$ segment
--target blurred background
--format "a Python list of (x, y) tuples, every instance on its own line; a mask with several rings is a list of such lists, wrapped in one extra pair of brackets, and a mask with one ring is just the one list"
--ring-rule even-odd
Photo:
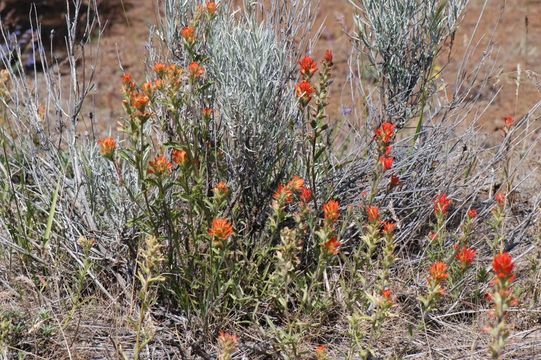
[[(472, 0), (454, 40), (452, 54), (443, 51), (438, 62), (443, 69), (442, 76), (446, 82), (448, 91), (453, 91), (453, 76), (469, 46), (481, 50), (488, 46), (494, 46), (494, 54), (490, 65), (497, 70), (488, 93), (480, 99), (480, 106), (489, 106), (482, 123), (487, 133), (497, 132), (503, 127), (503, 117), (509, 115), (519, 118), (534, 104), (539, 101), (541, 78), (537, 75), (541, 70), (540, 59), (541, 29), (541, 0)], [(102, 130), (107, 131), (113, 128), (122, 112), (119, 87), (119, 80), (123, 71), (129, 72), (139, 81), (144, 80), (145, 65), (143, 56), (149, 28), (159, 22), (157, 14), (162, 2), (158, 0), (97, 0), (101, 25), (104, 29), (103, 36), (96, 48), (94, 61), (97, 65), (96, 85), (91, 95), (92, 104), (96, 109), (94, 115)], [(24, 66), (29, 72), (37, 69), (32, 58), (33, 31), (38, 31), (35, 20), (39, 20), (41, 34), (53, 45), (52, 55), (61, 63), (66, 24), (67, 0), (0, 0), (0, 14), (5, 32), (0, 44), (0, 54), (18, 48), (27, 53)], [(348, 34), (351, 29), (354, 6), (347, 0), (321, 0), (318, 23), (325, 25), (321, 37), (313, 54), (320, 57), (327, 48), (334, 51), (337, 66), (332, 96), (331, 117), (349, 117), (353, 105), (347, 80), (350, 73), (349, 64), (351, 46)], [(84, 19), (92, 9), (88, 6), (79, 16)], [(487, 101), (499, 90), (499, 95), (493, 103)], [(474, 58), (482, 55), (482, 51), (478, 51)]]

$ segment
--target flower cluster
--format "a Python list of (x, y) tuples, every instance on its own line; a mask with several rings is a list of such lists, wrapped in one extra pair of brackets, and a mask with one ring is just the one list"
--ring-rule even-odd
[(334, 229), (336, 224), (340, 217), (340, 203), (335, 200), (331, 200), (326, 203), (322, 206), (324, 217), (324, 227), (320, 235), (322, 239), (323, 243), (324, 253), (331, 255), (337, 255), (340, 247), (342, 246), (342, 243), (338, 240)]
[(99, 145), (100, 149), (100, 154), (106, 158), (112, 160), (117, 146), (115, 139), (111, 137), (109, 137), (102, 139), (98, 140), (97, 144)]
[[(305, 108), (312, 100), (312, 96), (316, 93), (316, 89), (312, 84), (312, 78), (318, 70), (318, 64), (311, 56), (304, 56), (299, 62), (299, 72), (301, 76), (301, 81), (295, 86), (295, 91), (300, 103), (301, 108)], [(333, 51), (327, 50), (324, 56), (322, 75), (320, 92), (323, 92), (326, 85), (329, 70), (333, 65)]]
[(168, 173), (171, 173), (173, 166), (173, 164), (163, 155), (159, 155), (154, 158), (154, 160), (149, 161), (148, 166), (147, 173), (159, 177)]
[(287, 184), (279, 184), (277, 189), (273, 195), (274, 203), (274, 207), (278, 207), (282, 208), (289, 204), (292, 204), (296, 197), (297, 197), (301, 204), (305, 206), (311, 201), (313, 196), (312, 192), (305, 184), (305, 180), (295, 175)]
[(420, 299), (423, 306), (423, 311), (431, 311), (435, 304), (441, 297), (445, 295), (445, 290), (444, 285), (449, 277), (448, 269), (448, 265), (443, 262), (439, 261), (432, 264), (429, 270), (428, 285), (428, 292), (426, 296), (421, 296)]
[(449, 209), (452, 204), (452, 200), (448, 198), (448, 195), (443, 193), (444, 194), (439, 194), (434, 201), (434, 212), (436, 216), (445, 216), (448, 212)]
[(213, 220), (212, 224), (209, 230), (209, 235), (214, 238), (221, 241), (227, 241), (233, 234), (233, 228), (229, 221), (222, 218), (218, 218)]
[[(374, 139), (378, 147), (379, 157), (379, 162), (381, 165), (384, 172), (391, 169), (394, 163), (394, 159), (391, 155), (392, 150), (392, 146), (391, 144), (396, 134), (395, 131), (396, 128), (395, 125), (389, 122), (383, 122), (375, 131)], [(392, 181), (396, 182), (396, 178)]]

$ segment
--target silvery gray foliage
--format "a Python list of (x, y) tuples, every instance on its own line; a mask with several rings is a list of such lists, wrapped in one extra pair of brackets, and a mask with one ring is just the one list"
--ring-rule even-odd
[(215, 105), (220, 115), (223, 133), (223, 144), (231, 180), (242, 190), (242, 197), (254, 206), (259, 207), (267, 201), (269, 196), (291, 171), (299, 161), (297, 133), (299, 117), (298, 105), (289, 77), (292, 69), (287, 47), (280, 44), (273, 30), (260, 26), (251, 19), (247, 19), (241, 24), (230, 18), (225, 18), (216, 27), (209, 51), (211, 61), (209, 72), (214, 82)]
[[(82, 0), (69, 3), (73, 17), (67, 15), (66, 56), (68, 72), (56, 64), (45, 52), (42, 40), (38, 34), (35, 58), (43, 70), (26, 73), (19, 67), (12, 67), (9, 62), (2, 63), (9, 76), (11, 90), (0, 101), (3, 114), (0, 135), (0, 181), (7, 196), (1, 198), (0, 243), (2, 247), (13, 249), (33, 258), (38, 265), (70, 268), (81, 265), (82, 249), (76, 244), (80, 236), (99, 239), (92, 255), (96, 259), (113, 259), (113, 254), (121, 254), (124, 246), (117, 240), (133, 214), (134, 205), (123, 189), (115, 184), (118, 180), (112, 165), (101, 156), (96, 148), (94, 135), (81, 133), (82, 123), (91, 128), (82, 110), (85, 99), (93, 85), (94, 67), (80, 69), (78, 65), (83, 57), (81, 50), (86, 48), (86, 56), (96, 55), (86, 47), (95, 38), (88, 36), (80, 41), (77, 37), (81, 25), (85, 33), (101, 37), (101, 25), (98, 17), (90, 16), (83, 26), (76, 21), (82, 8)], [(122, 175), (126, 184), (130, 187), (134, 177), (127, 173)], [(48, 219), (52, 213), (50, 235), (46, 236)], [(95, 274), (90, 273), (98, 286), (107, 294)], [(95, 11), (96, 2), (91, 2), (89, 11)], [(14, 53), (17, 62), (21, 62), (21, 53)]]
[[(220, 3), (220, 12), (231, 15), (217, 17), (214, 21), (208, 47), (209, 62), (204, 65), (212, 81), (211, 87), (215, 110), (219, 114), (217, 138), (221, 139), (226, 158), (230, 181), (238, 191), (236, 197), (256, 219), (280, 182), (284, 181), (300, 163), (302, 157), (299, 153), (301, 139), (298, 134), (301, 127), (300, 114), (294, 89), (294, 77), (297, 71), (297, 61), (309, 42), (308, 31), (315, 15), (310, 1), (296, 0), (292, 1), (274, 1), (266, 5), (255, 2), (244, 2), (245, 12), (234, 11), (224, 2)], [(179, 45), (178, 33), (188, 22), (199, 3), (176, 0), (167, 0), (166, 5), (166, 14), (161, 33), (178, 61), (186, 64), (186, 55)]]
[(459, 20), (469, 0), (350, 0), (359, 9), (359, 14), (355, 18), (356, 31), (355, 38), (358, 48), (365, 53), (376, 74), (381, 91), (382, 112), (381, 116), (391, 119), (400, 127), (417, 114), (420, 106), (425, 99), (424, 86), (431, 76), (434, 61), (446, 39), (453, 35)]

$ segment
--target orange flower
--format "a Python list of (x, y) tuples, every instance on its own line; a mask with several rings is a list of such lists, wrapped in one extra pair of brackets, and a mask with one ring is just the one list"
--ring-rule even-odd
[(501, 208), (502, 207), (505, 205), (506, 198), (506, 195), (504, 193), (500, 192), (499, 192), (495, 194), (495, 200)]
[(128, 86), (132, 84), (133, 83), (133, 79), (131, 75), (126, 73), (122, 77), (122, 81), (124, 85)]
[(208, 120), (209, 119), (210, 119), (213, 113), (213, 110), (209, 108), (206, 108), (202, 110), (203, 117)]
[(315, 92), (315, 90), (312, 85), (308, 81), (304, 80), (297, 84), (296, 88), (296, 92), (297, 96), (305, 106), (307, 104), (311, 101), (312, 97), (312, 96)]
[(167, 66), (165, 64), (161, 63), (156, 63), (153, 68), (154, 71), (159, 75), (161, 75), (165, 73), (167, 69)]
[(436, 197), (436, 198), (434, 202), (434, 210), (436, 215), (438, 216), (447, 214), (448, 210), (452, 203), (452, 200), (448, 198), (449, 197), (445, 194), (441, 194)]
[(472, 264), (476, 257), (476, 252), (473, 248), (469, 248), (465, 247), (456, 255), (456, 259), (461, 263), (463, 267), (468, 267)]
[(299, 63), (300, 67), (300, 71), (303, 76), (311, 77), (317, 70), (317, 63), (309, 56), (307, 56), (300, 60)]
[(513, 116), (508, 116), (504, 117), (505, 126), (508, 128), (511, 128), (513, 126), (514, 122)]
[(336, 237), (332, 237), (331, 239), (326, 242), (325, 242), (324, 246), (325, 248), (325, 252), (330, 255), (337, 255), (339, 251), (339, 249), (342, 245), (343, 244), (339, 241), (338, 241)]
[(513, 277), (513, 274), (512, 274), (514, 266), (513, 259), (509, 253), (505, 252), (506, 253), (500, 253), (495, 256), (493, 260), (493, 269), (499, 279), (509, 279)]
[(111, 137), (109, 137), (102, 139), (98, 140), (97, 144), (100, 146), (100, 151), (101, 155), (108, 158), (112, 158), (116, 149), (117, 145), (115, 139)]
[(385, 222), (383, 225), (383, 233), (386, 235), (392, 235), (396, 229), (398, 224), (390, 222)]
[(436, 281), (434, 282), (438, 283), (447, 279), (448, 279), (449, 275), (447, 272), (448, 268), (448, 267), (445, 263), (441, 262), (435, 262), (431, 267), (429, 273), (430, 271), (430, 277), (431, 281)]
[(161, 79), (157, 79), (154, 84), (154, 87), (157, 89), (163, 89), (163, 88), (165, 84), (165, 82)]
[(154, 160), (149, 162), (148, 174), (153, 174), (157, 176), (161, 176), (167, 172), (171, 172), (172, 166), (173, 166), (167, 159), (164, 155), (160, 155), (162, 156), (157, 156)]
[(187, 26), (181, 30), (181, 34), (185, 41), (190, 45), (192, 45), (194, 42), (195, 44), (196, 33), (194, 28), (192, 27)]
[(142, 86), (141, 88), (144, 93), (148, 96), (152, 96), (153, 90), (153, 88), (152, 83), (148, 82), (145, 82)]
[(218, 343), (220, 350), (219, 359), (231, 359), (233, 354), (237, 350), (239, 339), (237, 336), (230, 334), (221, 331), (218, 338)]
[(213, 220), (211, 227), (208, 232), (210, 236), (219, 240), (223, 241), (227, 241), (233, 234), (233, 227), (226, 219), (218, 218)]
[(214, 187), (213, 191), (216, 196), (225, 196), (229, 193), (229, 189), (227, 183), (223, 181), (221, 181)]
[(383, 122), (379, 128), (375, 130), (375, 139), (380, 142), (384, 144), (389, 144), (392, 140), (395, 135), (395, 130), (396, 126), (393, 124), (389, 122)]
[(329, 49), (325, 51), (324, 59), (328, 66), (332, 66), (333, 64), (333, 54), (332, 50)]
[(395, 187), (399, 185), (400, 183), (400, 178), (398, 176), (394, 175), (392, 175), (390, 179), (390, 185), (393, 187)]
[(122, 82), (124, 87), (124, 91), (129, 93), (135, 90), (136, 86), (135, 82), (133, 80), (132, 76), (129, 74), (124, 74), (122, 77)]
[(273, 196), (273, 197), (278, 203), (282, 205), (291, 203), (293, 200), (293, 194), (291, 190), (288, 186), (284, 186), (283, 184), (279, 184), (277, 189)]
[(206, 8), (207, 6), (207, 11), (210, 15), (214, 15), (215, 14), (217, 10), (217, 6), (216, 2), (212, 1), (207, 1)]
[(176, 165), (183, 166), (187, 164), (188, 160), (188, 155), (186, 151), (177, 149), (173, 149), (171, 156), (172, 160)]
[(380, 217), (379, 208), (374, 206), (371, 206), (367, 208), (367, 214), (369, 223), (376, 223), (378, 222)]
[(309, 189), (305, 187), (303, 187), (300, 193), (300, 199), (303, 203), (307, 203), (311, 201), (313, 196), (312, 191)]
[(205, 73), (205, 69), (200, 64), (196, 62), (192, 62), (189, 66), (188, 69), (192, 78), (197, 78), (203, 76)]
[(299, 192), (304, 188), (305, 180), (298, 176), (293, 176), (292, 180), (286, 185), (293, 191), (298, 193)]
[(316, 359), (319, 360), (324, 360), (328, 359), (328, 354), (327, 347), (324, 345), (320, 345), (315, 349)]
[(323, 205), (324, 217), (326, 221), (330, 224), (333, 224), (339, 219), (340, 215), (340, 207), (339, 202), (334, 200), (330, 200), (330, 201)]
[(132, 103), (133, 107), (141, 112), (144, 112), (145, 108), (149, 103), (150, 102), (150, 98), (146, 95), (140, 93), (136, 93), (132, 95)]
[(392, 168), (394, 161), (395, 160), (391, 157), (387, 157), (384, 156), (380, 157), (380, 162), (384, 170), (389, 170)]
[(468, 218), (473, 219), (477, 217), (478, 215), (478, 213), (476, 209), (473, 208), (469, 210), (467, 214)]

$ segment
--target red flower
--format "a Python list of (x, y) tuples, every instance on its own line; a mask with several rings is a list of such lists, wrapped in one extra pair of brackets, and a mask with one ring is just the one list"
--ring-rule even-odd
[(500, 192), (499, 192), (495, 194), (495, 200), (501, 208), (502, 207), (505, 205), (506, 198), (506, 195), (504, 193)]
[(398, 224), (390, 222), (385, 222), (383, 225), (383, 233), (387, 235), (392, 235), (396, 229)]
[(473, 219), (477, 217), (478, 215), (478, 213), (476, 209), (473, 208), (469, 210), (467, 214), (468, 218)]
[(112, 158), (116, 149), (117, 145), (115, 139), (111, 137), (109, 137), (102, 139), (98, 140), (97, 144), (100, 146), (100, 151), (101, 155), (107, 158)]
[(218, 218), (213, 220), (211, 227), (208, 232), (210, 236), (219, 240), (223, 241), (227, 241), (233, 234), (233, 228), (231, 224), (225, 219), (221, 218)]
[(396, 187), (396, 186), (400, 185), (400, 178), (398, 176), (394, 175), (392, 175), (390, 179), (390, 184), (392, 187)]
[(395, 134), (395, 125), (389, 122), (384, 122), (379, 128), (375, 130), (375, 139), (380, 142), (384, 144), (389, 144), (392, 140)]
[(430, 231), (428, 235), (429, 240), (431, 241), (435, 241), (439, 239), (439, 234), (438, 232)]
[(333, 64), (333, 54), (332, 50), (329, 49), (325, 51), (324, 59), (328, 66), (332, 66)]
[(441, 262), (435, 262), (431, 267), (429, 273), (430, 271), (430, 280), (435, 282), (438, 283), (449, 278), (449, 274), (447, 273), (448, 267), (445, 263)]
[(208, 120), (209, 119), (210, 119), (213, 113), (213, 110), (209, 108), (206, 108), (202, 110), (203, 117)]
[(315, 90), (312, 85), (308, 81), (304, 80), (297, 84), (296, 89), (296, 94), (299, 99), (305, 104), (308, 104), (311, 100), (312, 96), (315, 92)]
[(273, 196), (273, 197), (279, 204), (283, 204), (290, 203), (293, 201), (293, 194), (291, 190), (288, 186), (284, 186), (283, 184), (279, 184), (277, 189)]
[(434, 202), (434, 210), (436, 215), (438, 216), (447, 214), (448, 210), (452, 203), (452, 200), (448, 198), (449, 197), (445, 194), (441, 194), (436, 197), (436, 198)]
[(512, 274), (514, 266), (513, 259), (509, 253), (505, 252), (506, 253), (501, 253), (495, 256), (493, 260), (493, 269), (499, 279), (508, 279), (513, 277), (513, 274)]
[(300, 199), (303, 203), (307, 203), (311, 201), (313, 196), (312, 191), (309, 189), (305, 187), (303, 187), (300, 193)]
[(379, 208), (374, 206), (371, 206), (367, 208), (367, 214), (369, 223), (376, 223), (378, 222), (380, 217)]
[(472, 264), (476, 257), (476, 250), (472, 248), (469, 248), (465, 247), (456, 255), (456, 259), (465, 267), (467, 267)]
[(323, 205), (324, 217), (327, 222), (331, 224), (333, 224), (339, 219), (340, 215), (340, 207), (339, 202), (334, 200), (330, 200), (330, 201)]
[(193, 62), (189, 65), (188, 70), (192, 78), (197, 78), (203, 76), (205, 72), (205, 69), (200, 64), (196, 62)]
[(339, 249), (342, 245), (343, 244), (339, 241), (338, 241), (336, 237), (332, 237), (331, 239), (326, 242), (325, 242), (324, 246), (325, 248), (325, 252), (330, 255), (337, 255), (339, 251)]
[(389, 170), (392, 168), (394, 161), (395, 160), (391, 157), (380, 156), (380, 162), (384, 170)]
[(182, 150), (174, 149), (172, 152), (171, 157), (173, 162), (178, 165), (182, 166), (186, 164), (188, 161), (188, 155), (186, 151)]
[(317, 70), (317, 63), (309, 56), (307, 56), (300, 60), (299, 63), (300, 67), (300, 71), (303, 76), (311, 77)]
[(511, 128), (513, 126), (514, 122), (513, 116), (508, 116), (504, 117), (505, 126), (508, 128)]
[(169, 162), (165, 156), (161, 155), (162, 156), (157, 156), (154, 160), (149, 162), (149, 167), (147, 171), (149, 174), (153, 174), (159, 176), (171, 171), (173, 165)]
[(131, 86), (133, 83), (133, 79), (131, 75), (129, 74), (124, 74), (122, 77), (122, 81), (125, 86), (131, 87)]
[(382, 290), (381, 295), (383, 297), (384, 301), (384, 303), (388, 305), (392, 305), (393, 301), (392, 298), (393, 294), (391, 290), (387, 288)]
[(187, 43), (191, 45), (195, 42), (196, 33), (194, 28), (189, 26), (182, 29), (181, 34), (184, 39), (186, 42)]

